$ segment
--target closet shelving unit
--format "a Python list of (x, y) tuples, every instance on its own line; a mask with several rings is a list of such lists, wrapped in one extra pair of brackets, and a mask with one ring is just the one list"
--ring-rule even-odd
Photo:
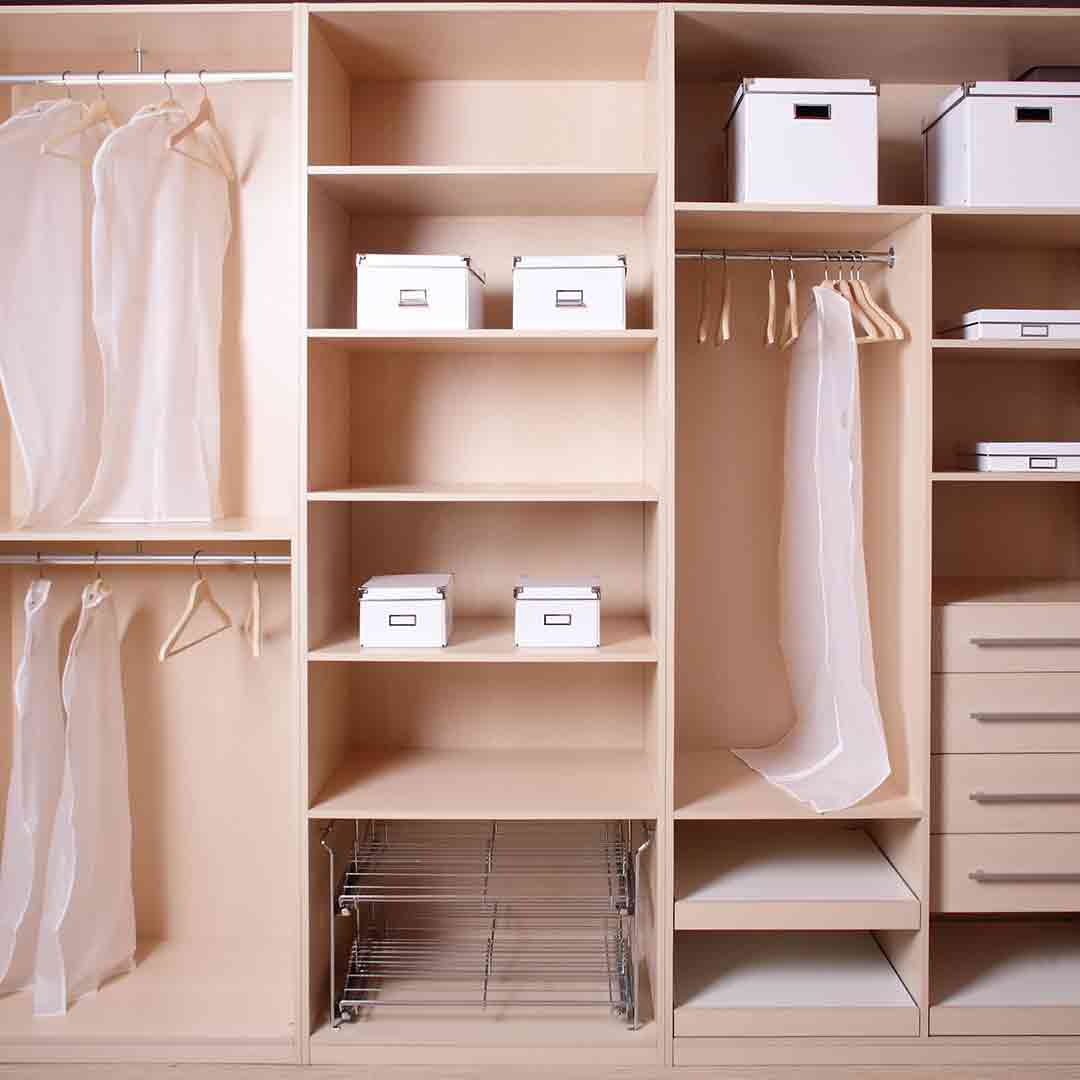
[[(282, 1061), (363, 1065), (599, 1066), (934, 1064), (1080, 1061), (1080, 932), (1069, 910), (1022, 917), (935, 912), (943, 776), (1014, 750), (1005, 731), (939, 724), (943, 710), (975, 711), (975, 682), (944, 685), (932, 672), (934, 603), (1021, 603), (1065, 617), (1077, 599), (1076, 487), (1060, 475), (1007, 484), (956, 472), (951, 447), (1010, 417), (1046, 438), (1073, 432), (1076, 348), (942, 341), (934, 332), (955, 313), (977, 306), (1073, 306), (1080, 211), (943, 209), (923, 204), (921, 118), (960, 80), (1007, 78), (1033, 63), (1069, 62), (1080, 45), (1080, 15), (1066, 10), (733, 4), (445, 3), (0, 7), (0, 71), (132, 70), (140, 41), (149, 69), (292, 70), (291, 83), (211, 88), (215, 109), (241, 173), (227, 281), (223, 371), (226, 520), (205, 528), (16, 530), (22, 477), (9, 435), (0, 498), (2, 552), (254, 550), (291, 555), (294, 569), (261, 575), (270, 635), (260, 662), (229, 640), (156, 667), (150, 659), (190, 581), (185, 569), (109, 570), (124, 619), (140, 965), (62, 1018), (34, 1022), (22, 997), (0, 1000), (0, 1059)], [(696, 345), (700, 270), (676, 248), (889, 249), (897, 265), (864, 272), (910, 332), (907, 341), (865, 349), (861, 361), (866, 549), (877, 676), (894, 775), (861, 805), (825, 821), (744, 766), (730, 748), (771, 743), (791, 725), (775, 625), (786, 358), (761, 346), (767, 270), (757, 263), (735, 267), (735, 340), (721, 351)], [(493, 822), (557, 831), (609, 822), (648, 832), (633, 936), (644, 973), (636, 1030), (602, 1008), (419, 1005), (373, 1010), (334, 1028), (330, 991), (347, 969), (352, 936), (328, 884), (328, 845), (344, 868), (358, 821), (437, 838), (445, 822), (470, 832)], [(881, 84), (880, 206), (758, 206), (724, 203), (722, 122), (740, 76), (874, 77)], [(414, 336), (353, 330), (356, 252), (467, 252), (488, 276), (484, 329)], [(629, 330), (610, 334), (511, 330), (510, 266), (515, 253), (625, 252), (629, 261)], [(372, 573), (437, 569), (456, 572), (456, 636), (443, 651), (369, 653), (355, 641), (355, 588)], [(519, 573), (598, 573), (605, 591), (602, 647), (553, 656), (512, 647), (512, 587)], [(0, 574), (8, 687), (17, 661), (27, 567)], [(243, 569), (213, 571), (215, 592), (239, 611), (249, 578)], [(1043, 733), (1053, 758), (1080, 752), (1074, 733), (1063, 724)], [(1048, 699), (1067, 709), (1075, 674), (1041, 675)], [(161, 96), (147, 87), (109, 91), (122, 113)], [(0, 87), (0, 117), (38, 92)], [(73, 604), (84, 572), (65, 568), (56, 577)], [(425, 983), (406, 977), (394, 990), (412, 1001)], [(1001, 702), (1023, 699), (1021, 683), (998, 684)], [(817, 271), (799, 268), (801, 310)]]

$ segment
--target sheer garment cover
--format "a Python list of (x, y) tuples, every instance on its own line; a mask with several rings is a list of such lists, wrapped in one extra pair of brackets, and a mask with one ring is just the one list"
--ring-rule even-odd
[(41, 154), (42, 144), (51, 137), (71, 131), (82, 121), (87, 109), (78, 102), (66, 99), (31, 106), (0, 125), (0, 296), (0, 376), (24, 470), (26, 486), (26, 512), (20, 523), (31, 526), (57, 526), (71, 522), (89, 493), (99, 457), (102, 389), (98, 348), (91, 317), (90, 244), (92, 202), (91, 163), (106, 131), (101, 124), (61, 144), (55, 154)]
[(105, 399), (101, 462), (80, 519), (101, 523), (206, 522), (219, 516), (220, 434), (220, 357), (224, 257), (230, 233), (229, 186), (224, 174), (210, 165), (214, 152), (199, 131), (185, 138), (181, 152), (167, 148), (167, 138), (189, 120), (181, 108), (145, 108), (105, 140), (93, 166), (96, 203), (93, 225), (94, 320), (104, 363)]
[(7, 801), (2, 862), (0, 866), (0, 992), (18, 991), (32, 985), (50, 842), (64, 768), (65, 750), (65, 726), (60, 689), (59, 655), (60, 619), (50, 598), (51, 581), (34, 578), (24, 600), (25, 630), (23, 653), (14, 681), (15, 719), (12, 767)]
[(80, 618), (69, 651), (62, 682), (63, 700), (68, 719), (67, 760), (50, 849), (44, 908), (34, 981), (34, 1014), (60, 1015), (78, 998), (94, 992), (110, 977), (133, 969), (136, 939), (132, 882), (132, 831), (128, 790), (128, 769), (117, 621), (111, 592), (99, 582), (84, 588)]
[(891, 774), (877, 694), (863, 546), (861, 430), (858, 357), (849, 303), (830, 288), (814, 287), (812, 307), (791, 358), (786, 423), (784, 500), (780, 554), (781, 602), (781, 641), (796, 720), (790, 732), (773, 747), (735, 752), (765, 778), (821, 813), (858, 804)]

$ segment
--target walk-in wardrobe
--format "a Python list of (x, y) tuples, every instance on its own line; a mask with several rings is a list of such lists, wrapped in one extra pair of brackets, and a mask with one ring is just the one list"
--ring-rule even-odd
[[(642, 1076), (687, 1066), (1077, 1063), (1080, 1057), (1080, 814), (1077, 809), (1078, 475), (961, 472), (953, 448), (992, 429), (1006, 439), (1069, 439), (1075, 422), (1080, 348), (1055, 342), (973, 343), (934, 336), (954, 314), (980, 307), (1069, 307), (1079, 278), (1080, 209), (930, 207), (924, 195), (923, 122), (951, 87), (1073, 61), (1080, 49), (1080, 15), (1069, 10), (701, 3), (442, 3), (0, 6), (0, 120), (43, 98), (106, 96), (122, 116), (172, 93), (194, 111), (204, 83), (234, 166), (222, 344), (222, 520), (212, 525), (18, 529), (25, 481), (10, 423), (0, 439), (0, 584), (6, 717), (22, 639), (22, 597), (34, 574), (47, 573), (72, 604), (95, 571), (110, 583), (122, 620), (139, 949), (136, 967), (60, 1017), (33, 1019), (25, 994), (0, 998), (0, 1059), (478, 1066), (499, 1077), (515, 1064), (640, 1068)], [(856, 272), (903, 327), (903, 339), (860, 347), (864, 544), (874, 667), (891, 776), (865, 799), (840, 813), (814, 814), (731, 753), (778, 742), (795, 722), (779, 640), (785, 425), (791, 352), (765, 346), (770, 272), (806, 315), (823, 276)], [(783, 206), (728, 202), (725, 121), (742, 78), (874, 79), (878, 86), (878, 206)], [(483, 328), (441, 332), (355, 330), (358, 253), (465, 254), (486, 278)], [(513, 330), (515, 256), (624, 254), (626, 330)], [(357, 637), (357, 588), (376, 574), (454, 573), (454, 629), (445, 649), (365, 649)], [(596, 575), (602, 583), (600, 646), (554, 651), (514, 647), (514, 587), (519, 575)], [(264, 600), (261, 656), (232, 631), (159, 664), (156, 653), (200, 571), (239, 623), (256, 573)], [(730, 341), (713, 329), (728, 291)]]

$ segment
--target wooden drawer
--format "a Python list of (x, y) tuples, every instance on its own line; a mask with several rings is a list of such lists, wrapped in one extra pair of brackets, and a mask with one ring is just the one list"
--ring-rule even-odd
[(1080, 835), (1003, 835), (939, 835), (931, 837), (931, 902), (933, 912), (1042, 912), (1080, 910)]
[(1080, 672), (1080, 603), (1018, 604), (948, 604), (934, 608), (932, 661), (934, 672)]
[(936, 756), (932, 760), (932, 833), (1057, 833), (1080, 832), (1080, 754), (969, 754)]
[(934, 753), (1080, 752), (1080, 674), (1071, 673), (961, 674), (936, 674), (932, 681), (933, 747)]

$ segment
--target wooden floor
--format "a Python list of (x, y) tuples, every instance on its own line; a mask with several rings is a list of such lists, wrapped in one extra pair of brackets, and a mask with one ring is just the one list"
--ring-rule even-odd
[[(103, 1065), (47, 1066), (0, 1065), (0, 1080), (132, 1080), (296, 1080), (301, 1077), (305, 1080), (501, 1080), (507, 1073), (503, 1067), (432, 1066), (310, 1067), (303, 1069), (285, 1066)], [(789, 1067), (691, 1068), (664, 1071), (648, 1068), (576, 1069), (513, 1068), (514, 1080), (652, 1080), (676, 1075), (681, 1080), (1080, 1080), (1080, 1063), (1071, 1066), (933, 1067), (883, 1067), (872, 1070), (864, 1066), (793, 1069)]]

